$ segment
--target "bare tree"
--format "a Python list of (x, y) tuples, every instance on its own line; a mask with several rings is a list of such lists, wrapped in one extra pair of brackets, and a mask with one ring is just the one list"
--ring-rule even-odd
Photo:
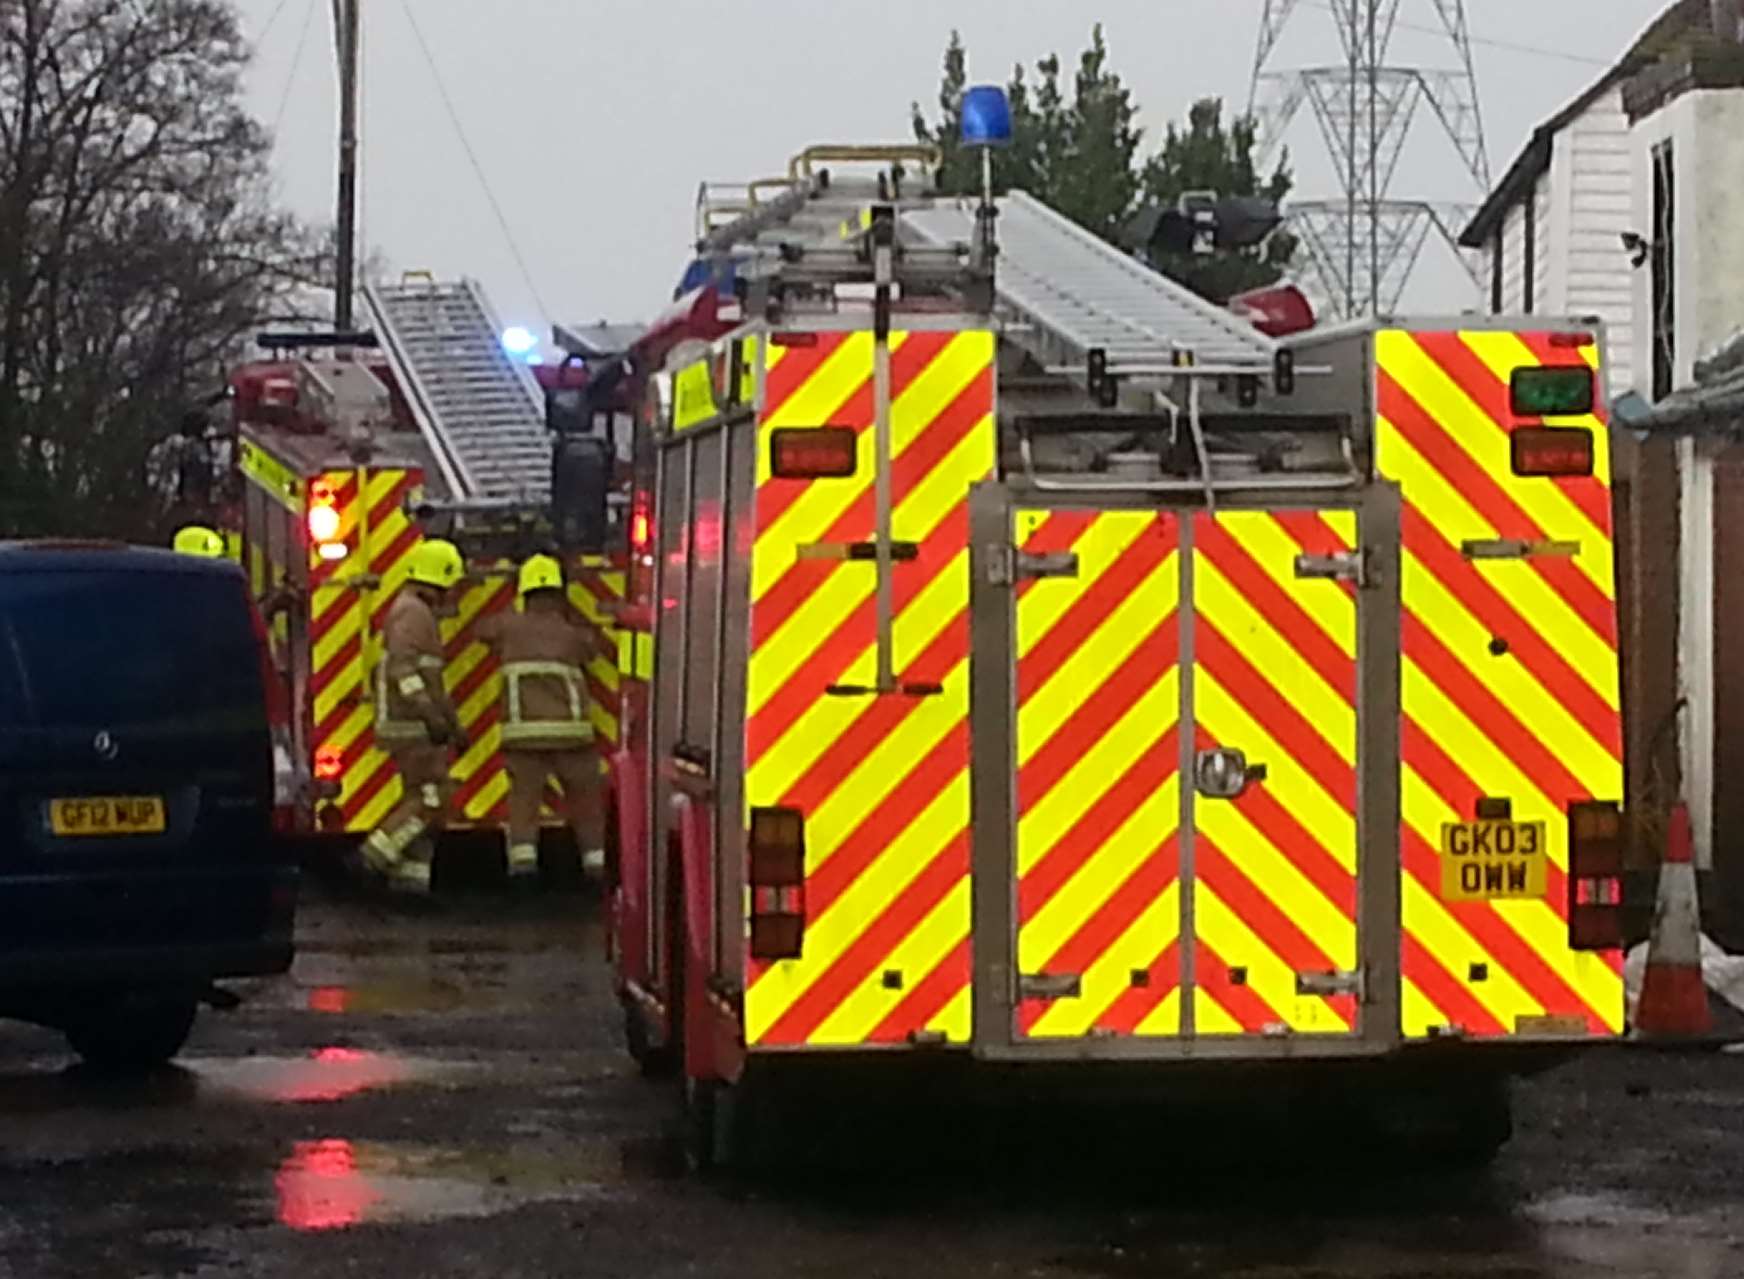
[(140, 537), (157, 535), (166, 512), (147, 465), (154, 450), (184, 427), (189, 412), (222, 388), (225, 367), (251, 331), (317, 268), (315, 241), (269, 200), (268, 137), (241, 106), (241, 78), (250, 54), (230, 0), (0, 0), (0, 533), (99, 533)]

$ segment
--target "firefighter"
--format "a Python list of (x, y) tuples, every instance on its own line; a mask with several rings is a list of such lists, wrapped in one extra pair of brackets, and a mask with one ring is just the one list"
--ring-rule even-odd
[(220, 534), (208, 527), (197, 525), (189, 525), (178, 530), (174, 537), (173, 548), (176, 552), (204, 558), (223, 558), (226, 553), (226, 541)]
[(599, 772), (584, 667), (595, 646), (568, 602), (560, 563), (548, 555), (535, 555), (522, 564), (517, 582), (520, 611), (501, 614), (487, 621), (481, 630), (503, 664), (502, 745), (510, 784), (508, 869), (511, 879), (527, 882), (539, 874), (538, 838), (543, 795), (548, 778), (556, 777), (562, 785), (566, 810), (584, 859), (601, 846)]
[(449, 791), (449, 753), (464, 742), (464, 730), (443, 682), (445, 657), (437, 616), (465, 573), (462, 554), (451, 542), (429, 538), (412, 551), (407, 583), (391, 603), (383, 628), (384, 652), (376, 671), (376, 740), (390, 753), (403, 783), (402, 799), (363, 843), (365, 866), (386, 879), (393, 890), (415, 896), (428, 896), (435, 837), (445, 825)]

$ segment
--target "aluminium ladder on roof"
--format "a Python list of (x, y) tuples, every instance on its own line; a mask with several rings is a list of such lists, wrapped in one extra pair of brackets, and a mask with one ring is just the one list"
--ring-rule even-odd
[[(1150, 371), (1171, 364), (1177, 351), (1190, 352), (1198, 364), (1271, 370), (1279, 345), (1246, 320), (1207, 301), (1075, 224), (1071, 219), (1021, 191), (999, 199), (997, 293), (1001, 317), (1014, 324), (1012, 338), (1046, 364), (1084, 368), (1091, 350), (1105, 351), (1110, 374), (1119, 375), (1124, 368)], [(905, 223), (918, 237), (935, 245), (971, 242), (976, 234), (976, 200), (966, 199), (904, 212)]]
[(364, 292), (380, 343), (412, 409), (453, 500), (509, 499), (543, 502), (549, 499), (552, 455), (542, 393), (530, 371), (502, 348), (498, 319), (476, 281), (428, 282), (415, 280), (395, 285), (371, 285)]

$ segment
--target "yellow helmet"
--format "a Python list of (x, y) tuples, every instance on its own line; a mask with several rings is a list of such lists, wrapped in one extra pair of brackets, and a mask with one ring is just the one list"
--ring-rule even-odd
[(174, 536), (173, 549), (178, 553), (207, 558), (224, 558), (226, 551), (226, 541), (219, 533), (205, 526), (190, 525), (179, 530)]
[(465, 574), (464, 560), (459, 550), (453, 543), (440, 539), (425, 539), (411, 552), (408, 578), (413, 582), (445, 591), (459, 582)]
[(542, 590), (562, 590), (564, 586), (562, 570), (558, 560), (546, 555), (535, 555), (526, 560), (519, 569), (518, 596), (523, 599), (531, 593)]

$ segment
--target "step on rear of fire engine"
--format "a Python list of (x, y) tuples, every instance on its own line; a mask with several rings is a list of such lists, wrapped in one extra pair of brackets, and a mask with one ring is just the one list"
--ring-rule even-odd
[(551, 455), (542, 394), (531, 374), (502, 348), (499, 323), (481, 289), (474, 281), (428, 282), (416, 280), (396, 285), (374, 285), (366, 289), (365, 298), (384, 351), (436, 459), (451, 500), (519, 499), (542, 503), (549, 496)]

